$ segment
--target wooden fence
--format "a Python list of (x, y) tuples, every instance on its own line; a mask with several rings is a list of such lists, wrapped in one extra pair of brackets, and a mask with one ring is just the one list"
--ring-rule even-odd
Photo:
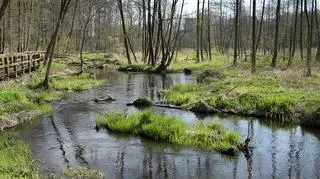
[(45, 52), (39, 51), (31, 51), (29, 52), (20, 53), (14, 54), (1, 54), (0, 57), (0, 80), (6, 80), (11, 78), (15, 78), (26, 73), (30, 73), (36, 69), (40, 66), (40, 63), (44, 56)]

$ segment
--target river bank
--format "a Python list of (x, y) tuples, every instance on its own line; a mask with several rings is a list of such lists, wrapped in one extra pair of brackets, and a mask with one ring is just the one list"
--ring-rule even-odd
[[(229, 156), (216, 152), (190, 146), (177, 145), (165, 142), (157, 141), (144, 137), (120, 134), (104, 129), (96, 131), (96, 116), (104, 112), (111, 113), (119, 111), (131, 115), (140, 111), (137, 107), (125, 105), (141, 97), (145, 97), (155, 101), (160, 101), (159, 91), (169, 89), (178, 84), (189, 83), (195, 83), (195, 77), (182, 74), (172, 74), (162, 75), (135, 73), (124, 73), (107, 70), (98, 72), (99, 79), (107, 78), (108, 82), (98, 87), (78, 93), (73, 93), (70, 97), (52, 104), (53, 110), (52, 116), (41, 120), (36, 120), (33, 124), (22, 127), (19, 131), (24, 140), (30, 147), (34, 156), (38, 159), (41, 170), (44, 175), (53, 173), (58, 175), (61, 171), (61, 166), (77, 167), (81, 166), (99, 170), (104, 173), (106, 178), (198, 178), (267, 178), (271, 176), (275, 178), (317, 178), (319, 174), (319, 150), (320, 143), (318, 130), (310, 131), (298, 125), (284, 126), (270, 120), (266, 121), (250, 117), (242, 117), (226, 114), (218, 114), (202, 115), (187, 111), (153, 106), (152, 110), (157, 114), (166, 116), (173, 116), (191, 126), (195, 123), (209, 124), (213, 122), (220, 122), (227, 130), (239, 132), (241, 139), (250, 138), (252, 147), (252, 154), (247, 158), (240, 152), (233, 156)], [(109, 95), (117, 101), (102, 103), (96, 103), (91, 99)]]
[[(270, 68), (271, 59), (267, 56), (259, 55), (257, 63), (257, 71), (254, 75), (250, 73), (251, 63), (241, 58), (238, 62), (238, 67), (231, 67), (231, 61), (228, 56), (220, 54), (215, 54), (213, 60), (199, 63), (195, 63), (195, 59), (189, 59), (188, 55), (180, 56), (167, 71), (168, 73), (181, 72), (186, 72), (198, 78), (197, 83), (178, 85), (169, 90), (165, 90), (162, 94), (165, 101), (181, 106), (185, 109), (200, 113), (229, 113), (244, 116), (252, 116), (282, 122), (294, 124), (301, 124), (310, 128), (320, 127), (320, 72), (316, 70), (320, 64), (313, 62), (313, 77), (308, 77), (304, 76), (305, 72), (301, 66), (304, 66), (304, 62), (295, 61), (292, 67), (288, 70), (286, 61), (279, 61), (278, 68)], [(153, 68), (143, 65), (132, 65), (119, 69), (122, 71), (135, 71), (149, 73), (154, 72)]]
[[(19, 125), (23, 125), (33, 120), (38, 119), (42, 116), (51, 115), (52, 111), (51, 102), (63, 99), (72, 93), (87, 90), (95, 86), (99, 86), (105, 82), (105, 80), (98, 80), (92, 77), (90, 68), (88, 66), (87, 71), (80, 75), (77, 74), (78, 69), (69, 65), (68, 65), (73, 58), (59, 58), (54, 60), (52, 67), (52, 73), (50, 81), (49, 89), (41, 89), (41, 81), (45, 77), (42, 68), (29, 75), (6, 82), (1, 82), (0, 101), (0, 132), (0, 156), (1, 160), (0, 167), (0, 175), (6, 176), (6, 178), (16, 177), (21, 178), (40, 178), (40, 173), (37, 168), (37, 162), (33, 157), (29, 148), (21, 139), (17, 133), (11, 130), (6, 130)], [(11, 153), (14, 152), (14, 158)]]

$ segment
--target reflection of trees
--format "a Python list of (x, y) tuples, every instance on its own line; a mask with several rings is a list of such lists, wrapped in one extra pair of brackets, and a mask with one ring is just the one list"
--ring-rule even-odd
[(124, 159), (126, 154), (125, 147), (120, 151), (119, 151), (117, 155), (116, 162), (117, 173), (118, 177), (116, 178), (123, 178), (124, 174), (124, 166), (125, 162)]
[(233, 178), (236, 179), (237, 177), (237, 170), (238, 160), (234, 160), (233, 165), (233, 173), (232, 171), (233, 175)]
[[(253, 148), (251, 147), (249, 147), (245, 155), (245, 156), (247, 160), (247, 164), (248, 178), (250, 179), (252, 178), (252, 174), (253, 158)], [(252, 120), (248, 121), (248, 123), (247, 140), (250, 140), (251, 144), (253, 142), (254, 132), (254, 125), (253, 120)]]
[(167, 75), (163, 75), (161, 76), (162, 82), (162, 88), (163, 90), (171, 88), (174, 84), (173, 83), (172, 77)]
[(152, 161), (153, 156), (152, 147), (148, 147), (144, 152), (143, 167), (143, 178), (152, 178), (153, 171), (151, 170), (153, 170)]
[(54, 118), (55, 117), (51, 116), (51, 123), (55, 132), (56, 132), (57, 137), (56, 138), (59, 145), (59, 149), (61, 150), (63, 159), (64, 159), (65, 165), (66, 163), (68, 167), (69, 166), (69, 162), (71, 162), (67, 159), (66, 154), (65, 148), (64, 145), (64, 141), (63, 143), (61, 134), (58, 129), (55, 123)]
[(276, 158), (277, 150), (276, 146), (277, 136), (274, 130), (272, 132), (271, 144), (272, 148), (271, 154), (272, 166), (272, 178), (276, 178), (277, 174), (276, 171), (277, 173), (277, 162)]

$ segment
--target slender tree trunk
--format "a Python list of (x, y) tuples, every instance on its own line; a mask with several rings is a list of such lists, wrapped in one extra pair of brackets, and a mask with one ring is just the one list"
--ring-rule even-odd
[(299, 0), (296, 0), (295, 13), (294, 25), (293, 30), (291, 44), (291, 50), (289, 55), (288, 66), (290, 67), (292, 64), (293, 58), (295, 54), (296, 44), (296, 38), (298, 19), (299, 4)]
[(315, 20), (316, 24), (317, 36), (317, 46), (316, 61), (319, 62), (320, 62), (320, 34), (319, 19), (318, 14), (318, 10), (317, 6), (318, 8), (317, 0), (315, 2)]
[[(312, 45), (312, 19), (309, 15), (308, 11), (307, 0), (304, 0), (304, 9), (306, 18), (307, 26), (307, 43), (308, 41), (307, 50), (307, 72), (306, 74), (309, 78), (311, 75), (311, 67)], [(313, 4), (313, 1), (312, 2)]]
[(122, 27), (124, 38), (124, 43), (126, 51), (127, 61), (128, 59), (128, 64), (132, 64), (132, 62), (130, 56), (128, 43), (127, 39), (128, 41), (127, 35), (125, 22), (124, 15), (123, 11), (122, 0), (117, 0), (118, 4), (118, 6), (120, 13), (122, 23)]
[(89, 12), (89, 14), (86, 21), (82, 31), (82, 36), (83, 34), (82, 38), (80, 50), (80, 60), (81, 64), (80, 69), (80, 74), (84, 73), (83, 72), (83, 64), (84, 66), (83, 62), (84, 64), (83, 59), (83, 50), (85, 42), (86, 36), (86, 34), (87, 28), (91, 19), (91, 15)]
[(256, 48), (255, 50), (256, 46), (256, 0), (253, 0), (253, 5), (252, 12), (253, 10), (252, 21), (252, 45), (251, 43), (252, 47), (252, 53), (251, 57), (252, 65), (252, 73), (255, 73), (256, 71)]
[(208, 27), (207, 26), (208, 30), (208, 33), (207, 31), (208, 35), (208, 47), (209, 59), (211, 62), (212, 58), (212, 54), (211, 39), (211, 23), (212, 23), (211, 18), (211, 14), (210, 10), (211, 12), (210, 4), (211, 6), (210, 0), (208, 0), (208, 4), (207, 2), (208, 8), (207, 6), (208, 10), (208, 25), (207, 23)]
[(204, 36), (203, 38), (204, 24), (204, 18), (205, 4), (205, 0), (203, 0), (202, 5), (201, 20), (200, 35), (200, 49), (201, 57), (201, 61), (204, 61), (203, 48), (203, 40)]
[(235, 9), (235, 16), (234, 23), (235, 31), (234, 29), (235, 34), (234, 39), (235, 40), (234, 43), (234, 51), (233, 66), (237, 66), (238, 51), (238, 47), (239, 43), (238, 44), (239, 38), (239, 33), (238, 35), (239, 31), (239, 2), (240, 4), (239, 0), (236, 0)]
[(259, 48), (260, 41), (262, 32), (262, 28), (264, 19), (265, 5), (265, 1), (267, 0), (263, 0), (263, 4), (262, 9), (261, 19), (259, 28), (259, 32), (257, 41), (256, 50), (260, 49)]
[(197, 0), (197, 44), (196, 55), (197, 61), (199, 64), (200, 60), (200, 0)]
[(275, 68), (277, 64), (278, 52), (278, 46), (279, 32), (280, 16), (281, 0), (277, 0), (277, 4), (276, 17), (276, 28), (275, 32), (274, 47), (273, 56), (272, 60), (271, 67)]
[(61, 24), (64, 19), (69, 7), (70, 1), (72, 0), (61, 0), (60, 3), (61, 3), (60, 8), (59, 17), (56, 25), (55, 30), (51, 38), (49, 45), (48, 45), (45, 58), (46, 66), (47, 67), (45, 77), (42, 84), (44, 88), (48, 89), (49, 85), (49, 78), (51, 71), (51, 66), (52, 64), (54, 51), (56, 43), (58, 37), (59, 31)]
[(304, 50), (303, 45), (303, 25), (304, 27), (303, 16), (304, 13), (303, 8), (304, 10), (303, 5), (303, 1), (305, 0), (301, 0), (301, 10), (300, 14), (301, 12), (300, 17), (300, 42), (299, 40), (300, 47), (300, 51), (301, 61), (305, 60), (304, 59), (304, 55), (303, 50)]
[(2, 3), (0, 10), (0, 22), (5, 14), (5, 11), (8, 6), (10, 2), (10, 0), (3, 0)]

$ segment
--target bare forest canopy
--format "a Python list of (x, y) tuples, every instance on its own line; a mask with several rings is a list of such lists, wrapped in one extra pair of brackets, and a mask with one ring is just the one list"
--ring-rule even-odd
[(171, 63), (180, 49), (195, 49), (197, 62), (214, 59), (211, 55), (214, 51), (226, 54), (233, 53), (233, 65), (237, 67), (238, 57), (252, 60), (252, 72), (255, 72), (256, 53), (272, 57), (272, 67), (276, 67), (279, 55), (291, 66), (293, 60), (306, 61), (308, 71), (307, 75), (311, 75), (311, 67), (312, 59), (320, 61), (319, 3), (315, 0), (196, 0), (195, 11), (190, 10), (190, 0), (70, 0), (1, 0), (0, 17), (0, 53), (10, 53), (43, 50), (47, 50), (46, 61), (47, 69), (49, 74), (53, 54), (72, 54), (79, 53), (82, 60), (82, 52), (108, 52), (126, 55), (129, 64), (141, 61), (156, 68), (159, 72), (164, 71)]

